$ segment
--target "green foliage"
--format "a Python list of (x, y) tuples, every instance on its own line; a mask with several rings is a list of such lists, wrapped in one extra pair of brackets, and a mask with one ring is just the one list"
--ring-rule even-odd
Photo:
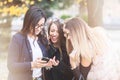
[(51, 17), (53, 15), (52, 11), (49, 10), (52, 9), (62, 9), (66, 8), (72, 4), (73, 2), (73, 0), (68, 0), (70, 1), (66, 0), (42, 0), (40, 3), (36, 2), (36, 6), (37, 5), (43, 9), (44, 9), (45, 13), (46, 11), (47, 17)]
[(72, 17), (68, 15), (63, 15), (62, 14), (61, 19), (66, 19)]

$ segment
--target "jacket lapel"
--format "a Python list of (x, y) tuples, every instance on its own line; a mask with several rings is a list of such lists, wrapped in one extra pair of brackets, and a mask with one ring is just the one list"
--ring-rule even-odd
[(31, 59), (32, 62), (33, 58), (32, 55), (33, 57), (32, 52), (32, 50), (28, 39), (27, 36), (26, 37), (25, 42), (26, 40), (25, 44), (26, 42), (27, 49), (30, 55), (29, 55)]
[(43, 56), (46, 56), (46, 49), (44, 45), (39, 41), (38, 42), (38, 43), (41, 49)]

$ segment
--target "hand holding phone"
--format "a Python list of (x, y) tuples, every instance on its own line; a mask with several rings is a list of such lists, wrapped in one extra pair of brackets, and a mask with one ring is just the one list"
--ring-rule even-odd
[(48, 62), (49, 60), (49, 58), (48, 57), (44, 57), (41, 59)]

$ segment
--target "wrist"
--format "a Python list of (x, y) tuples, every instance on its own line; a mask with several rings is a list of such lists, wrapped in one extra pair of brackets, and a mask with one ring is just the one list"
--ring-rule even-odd
[(31, 69), (35, 68), (35, 63), (33, 62), (31, 62)]

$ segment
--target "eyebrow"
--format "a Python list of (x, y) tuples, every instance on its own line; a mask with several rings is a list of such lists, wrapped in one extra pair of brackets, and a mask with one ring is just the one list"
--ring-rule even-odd
[(43, 23), (41, 24), (37, 24), (37, 26), (40, 26), (45, 24)]

